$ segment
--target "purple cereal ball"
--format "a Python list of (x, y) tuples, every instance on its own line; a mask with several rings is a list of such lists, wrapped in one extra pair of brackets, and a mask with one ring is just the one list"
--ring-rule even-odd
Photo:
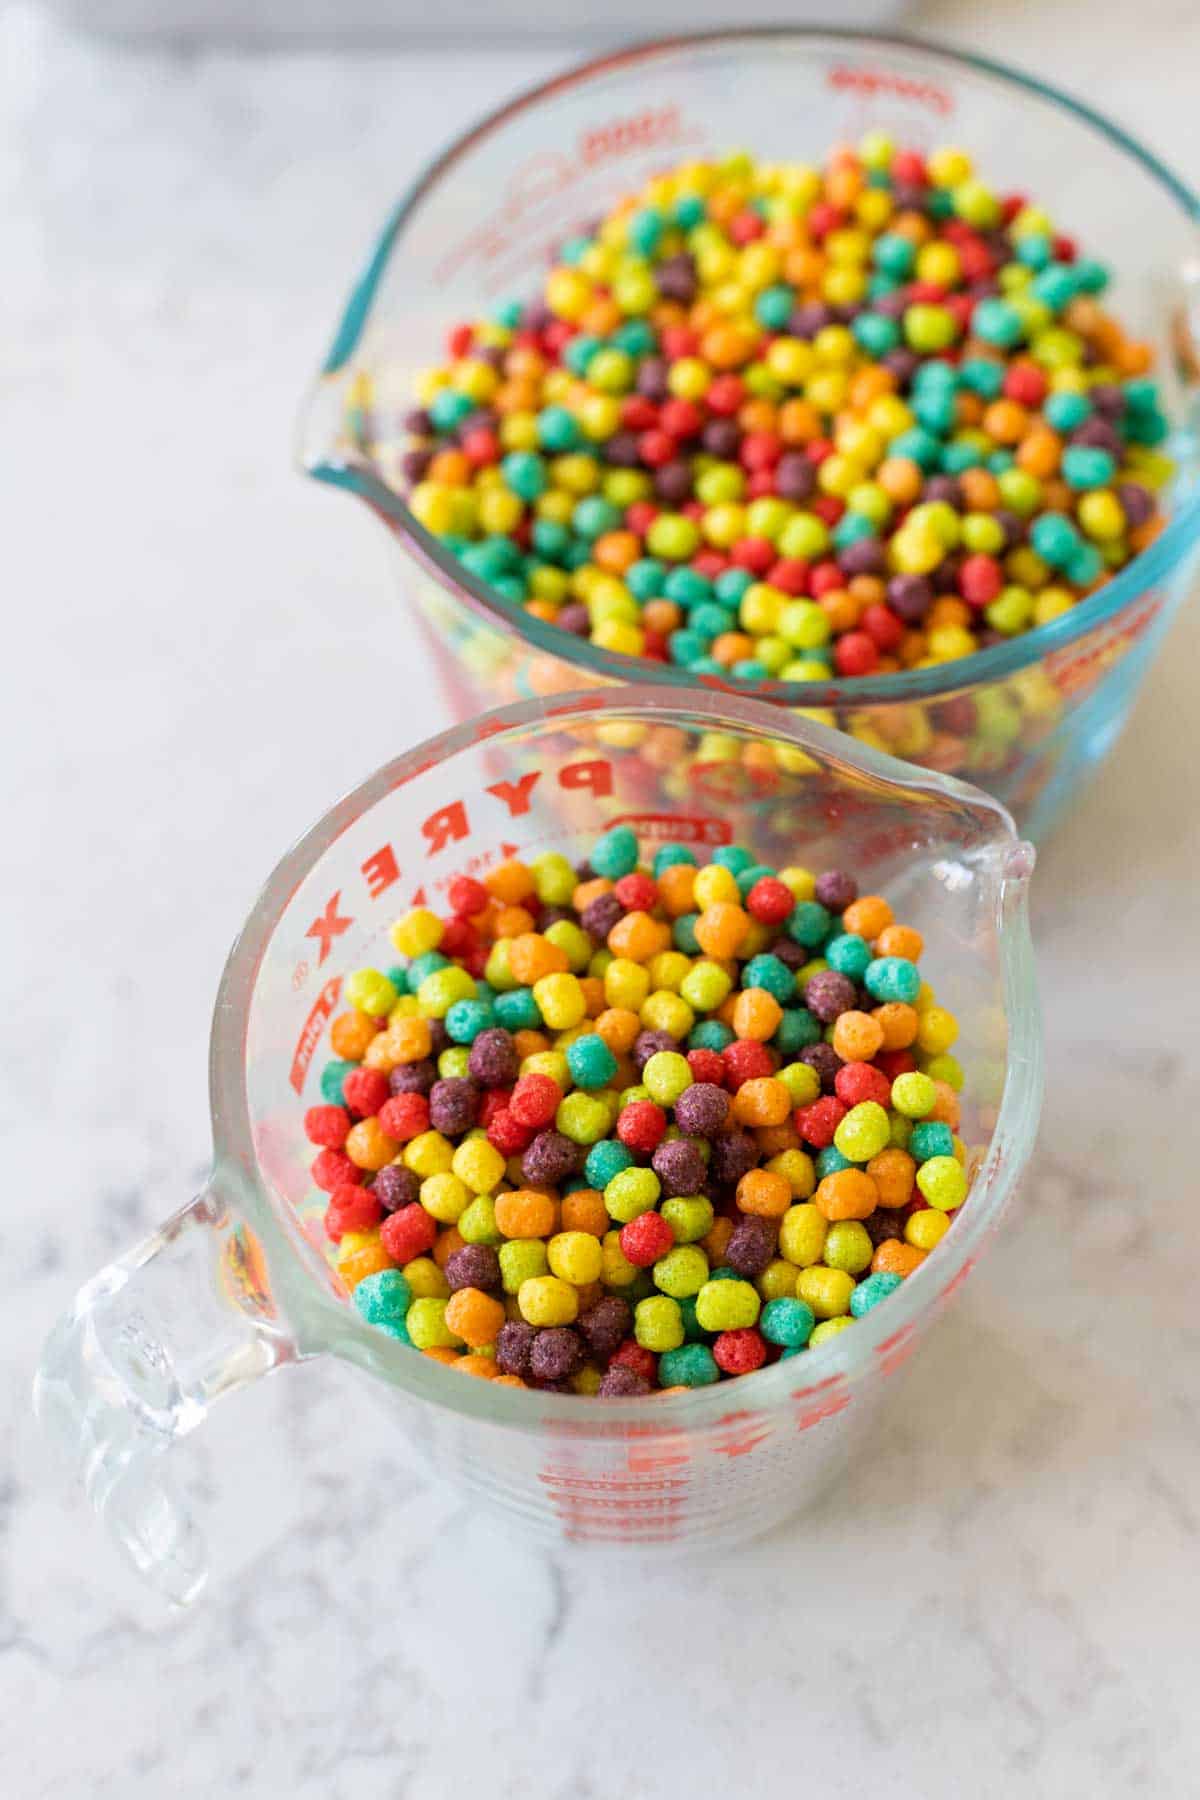
[(883, 1242), (893, 1238), (903, 1239), (907, 1214), (897, 1210), (879, 1208), (862, 1222), (872, 1242), (876, 1247)]
[(442, 1019), (428, 1019), (431, 1044), (430, 1056), (435, 1060), (443, 1051), (451, 1045), (448, 1031)]
[(538, 1331), (530, 1353), (530, 1371), (537, 1380), (554, 1382), (566, 1380), (576, 1371), (584, 1359), (583, 1345), (577, 1333), (569, 1327), (550, 1327)]
[(624, 915), (624, 909), (614, 893), (609, 892), (600, 895), (591, 901), (580, 916), (579, 922), (583, 930), (597, 942), (603, 944), (612, 928)]
[(800, 1053), (798, 1060), (813, 1068), (820, 1080), (823, 1094), (834, 1093), (836, 1076), (843, 1064), (843, 1060), (829, 1043), (820, 1042), (803, 1049)]
[(679, 1047), (678, 1040), (666, 1031), (658, 1030), (643, 1030), (638, 1035), (633, 1046), (632, 1059), (639, 1073), (651, 1057), (661, 1051), (677, 1051)]
[(436, 1079), (436, 1067), (431, 1059), (423, 1059), (412, 1063), (398, 1065), (392, 1069), (388, 1077), (390, 1094), (394, 1096), (406, 1093), (419, 1093), (427, 1095), (432, 1088)]
[(934, 597), (933, 587), (926, 576), (903, 574), (892, 577), (887, 586), (886, 596), (889, 607), (906, 624), (918, 624), (925, 617), (933, 603)]
[(474, 1125), (478, 1113), (479, 1093), (474, 1082), (465, 1078), (447, 1078), (436, 1081), (429, 1095), (430, 1126), (449, 1138), (462, 1135)]
[(834, 970), (824, 970), (811, 977), (804, 988), (804, 1004), (823, 1024), (833, 1023), (842, 1013), (857, 1008), (858, 996), (854, 983), (846, 976)]
[(577, 1327), (596, 1362), (606, 1363), (630, 1334), (633, 1322), (633, 1314), (627, 1302), (618, 1296), (604, 1296), (579, 1316)]
[(1026, 522), (1017, 514), (1009, 509), (999, 508), (992, 515), (993, 521), (1004, 533), (1004, 550), (1014, 549), (1025, 540), (1027, 533)]
[(379, 1170), (374, 1181), (372, 1190), (384, 1210), (390, 1214), (417, 1200), (421, 1183), (416, 1172), (401, 1164), (391, 1163)]
[(802, 453), (792, 451), (782, 456), (775, 471), (777, 493), (782, 498), (794, 503), (801, 503), (813, 494), (816, 484), (816, 472), (813, 462)]
[(842, 573), (848, 577), (882, 574), (886, 568), (886, 557), (881, 543), (875, 538), (861, 538), (838, 553), (838, 564)]
[(657, 357), (648, 357), (643, 360), (638, 369), (635, 383), (637, 392), (642, 396), (653, 401), (659, 401), (666, 398), (669, 391), (667, 381), (667, 365), (664, 359)]
[(486, 1292), (500, 1286), (501, 1272), (497, 1251), (490, 1246), (481, 1244), (465, 1244), (448, 1258), (443, 1271), (452, 1291), (464, 1288), (475, 1288)]
[(1123, 389), (1118, 383), (1099, 383), (1088, 388), (1087, 397), (1095, 410), (1106, 416), (1119, 418), (1125, 410), (1125, 397)]
[(587, 636), (590, 630), (590, 616), (586, 605), (579, 602), (572, 602), (562, 608), (553, 621), (557, 626), (573, 635)]
[[(1123, 482), (1116, 487), (1116, 495), (1130, 527), (1135, 529), (1149, 521), (1155, 513), (1155, 502), (1151, 493), (1141, 483)], [(1094, 400), (1096, 390), (1091, 391)]]
[(788, 329), (791, 335), (803, 338), (812, 338), (818, 332), (834, 322), (833, 309), (824, 302), (812, 301), (803, 303), (794, 309), (788, 324)]
[(531, 1351), (538, 1332), (533, 1326), (522, 1320), (507, 1321), (501, 1328), (496, 1343), (496, 1363), (502, 1373), (524, 1377), (529, 1373)]
[(924, 208), (928, 195), (927, 187), (921, 182), (896, 182), (893, 187), (892, 196), (893, 206), (896, 211), (920, 211)]
[(543, 908), (538, 916), (537, 930), (543, 935), (552, 924), (563, 922), (577, 923), (576, 916), (571, 909), (558, 906), (548, 906)]
[(429, 412), (424, 409), (418, 408), (410, 410), (403, 415), (402, 423), (403, 429), (411, 435), (417, 437), (427, 437), (433, 434), (433, 424)]
[(421, 449), (415, 449), (404, 453), (401, 462), (402, 475), (407, 483), (415, 485), (423, 481), (432, 460), (431, 452)]
[(519, 1059), (510, 1032), (500, 1027), (493, 1027), (478, 1033), (471, 1046), (468, 1061), (468, 1072), (473, 1079), (488, 1088), (508, 1086), (516, 1080), (519, 1070)]
[(696, 1195), (705, 1177), (707, 1166), (698, 1146), (685, 1138), (662, 1142), (653, 1153), (652, 1167), (660, 1182), (663, 1193), (667, 1198)]
[(683, 305), (691, 305), (697, 294), (697, 273), (694, 260), (690, 254), (683, 252), (664, 260), (655, 271), (656, 282), (660, 295)]
[(778, 1240), (778, 1227), (773, 1220), (749, 1213), (739, 1219), (729, 1240), (724, 1259), (726, 1264), (744, 1278), (756, 1279), (774, 1258)]
[(642, 1396), (652, 1391), (649, 1381), (623, 1365), (618, 1365), (606, 1372), (598, 1391), (600, 1398), (620, 1398)]
[(795, 972), (809, 960), (809, 952), (790, 938), (782, 937), (770, 943), (769, 953), (784, 964), (790, 971)]
[(693, 489), (693, 479), (689, 464), (681, 459), (674, 459), (656, 469), (653, 475), (653, 485), (656, 496), (672, 505), (678, 506), (691, 497)]
[(585, 860), (575, 865), (575, 872), (578, 884), (596, 879), (596, 873), (590, 862)]
[(898, 290), (881, 295), (872, 302), (872, 310), (894, 319), (901, 318), (910, 303), (904, 291)]
[(915, 373), (919, 360), (916, 354), (905, 347), (898, 347), (886, 353), (883, 359), (883, 365), (895, 378), (899, 388), (903, 389), (909, 385)]
[(719, 418), (710, 421), (705, 425), (701, 434), (701, 447), (708, 454), (722, 460), (732, 460), (738, 453), (742, 436), (741, 430), (733, 420), (728, 418)]
[(582, 1148), (554, 1128), (540, 1131), (524, 1152), (521, 1165), (523, 1179), (531, 1185), (553, 1187), (568, 1178), (578, 1170), (582, 1155)]
[(858, 886), (854, 877), (847, 871), (835, 869), (823, 872), (816, 878), (814, 892), (815, 899), (832, 913), (840, 914), (858, 897)]
[(727, 1119), (730, 1105), (730, 1097), (726, 1090), (714, 1083), (696, 1082), (682, 1092), (676, 1100), (674, 1109), (675, 1121), (681, 1131), (692, 1137), (711, 1139), (722, 1129)]
[(601, 454), (605, 463), (613, 467), (624, 468), (635, 468), (639, 466), (640, 456), (637, 435), (630, 431), (618, 431), (603, 446)]
[(725, 1186), (734, 1186), (747, 1173), (758, 1165), (760, 1154), (756, 1140), (746, 1132), (736, 1129), (718, 1135), (712, 1142), (712, 1155), (709, 1167), (714, 1179)]
[(1119, 460), (1123, 456), (1124, 445), (1120, 434), (1112, 423), (1099, 415), (1092, 415), (1070, 434), (1070, 442), (1086, 447), (1102, 448)]

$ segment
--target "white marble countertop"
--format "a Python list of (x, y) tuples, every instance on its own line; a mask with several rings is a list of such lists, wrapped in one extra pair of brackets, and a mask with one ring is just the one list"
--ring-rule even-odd
[[(221, 1551), (209, 1596), (193, 1615), (164, 1617), (44, 1472), (26, 1404), (39, 1339), (82, 1278), (193, 1192), (208, 1155), (205, 1059), (209, 1008), (224, 955), (264, 872), (297, 830), (365, 771), (440, 721), (425, 686), (358, 711), (340, 738), (321, 726), (393, 605), (381, 533), (292, 474), (287, 456), (298, 391), (320, 356), (353, 267), (393, 193), (456, 121), (563, 60), (561, 53), (262, 60), (132, 53), (80, 44), (21, 7), (0, 15), (0, 156), (8, 698), (2, 1250), (0, 1792), (17, 1800), (203, 1800), (234, 1791), (261, 1800), (444, 1800), (465, 1790), (560, 1800), (823, 1792), (901, 1800), (1081, 1800), (1136, 1793), (1191, 1800), (1200, 1788), (1199, 1640), (1193, 1594), (1200, 1537), (1200, 1341), (1194, 1297), (1195, 1153), (1180, 1176), (1174, 1154), (1200, 1109), (1194, 720), (1200, 699), (1200, 612), (1181, 618), (1117, 754), (1041, 862), (1036, 905), (1049, 1041), (1049, 1088), (1040, 1156), (1020, 1203), (1020, 1228), (993, 1252), (903, 1388), (857, 1491), (738, 1556), (645, 1574), (636, 1592), (589, 1566), (502, 1544), (408, 1468), (353, 1373), (312, 1365), (220, 1407), (187, 1455)], [(1195, 176), (1195, 15), (1189, 0), (1132, 6), (940, 0), (921, 22), (1024, 62), (1111, 107)]]

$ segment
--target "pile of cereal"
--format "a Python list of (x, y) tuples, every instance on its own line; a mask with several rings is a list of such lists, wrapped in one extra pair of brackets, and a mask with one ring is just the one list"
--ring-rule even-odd
[(633, 830), (616, 825), (597, 839), (584, 866), (552, 853), (449, 884), (449, 919), (418, 907), (392, 928), (405, 966), (351, 974), (321, 1085), (325, 1100), (304, 1119), (338, 1270), (367, 1322), (463, 1372), (516, 1385), (609, 1397), (707, 1385), (823, 1343), (884, 1299), (937, 1245), (969, 1190), (964, 1148), (956, 1134), (962, 1073), (950, 1051), (958, 1027), (917, 971), (923, 938), (845, 872), (762, 867), (741, 847), (724, 847), (702, 868), (686, 845), (661, 845), (647, 869)]
[(382, 446), (416, 518), (505, 600), (606, 650), (681, 665), (701, 677), (819, 681), (942, 664), (1056, 619), (1148, 544), (1163, 524), (1155, 491), (1171, 472), (1149, 350), (1098, 303), (1108, 277), (1029, 200), (992, 191), (958, 148), (923, 156), (876, 133), (815, 167), (759, 163), (743, 154), (666, 173), (563, 248), (539, 300), (450, 331), (447, 364), (423, 377), (402, 445)]

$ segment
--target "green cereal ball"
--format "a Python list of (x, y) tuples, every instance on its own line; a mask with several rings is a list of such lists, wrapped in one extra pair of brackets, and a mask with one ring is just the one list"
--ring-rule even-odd
[(579, 975), (586, 970), (593, 952), (593, 942), (580, 927), (570, 920), (555, 920), (543, 933), (547, 941), (555, 945), (567, 955), (570, 971)]
[(445, 1324), (446, 1300), (426, 1297), (414, 1300), (409, 1308), (405, 1322), (411, 1342), (418, 1350), (461, 1347), (463, 1341)]
[(824, 955), (829, 967), (857, 982), (861, 981), (873, 959), (871, 948), (864, 938), (856, 934), (844, 933), (829, 940), (825, 947)]
[(605, 1135), (609, 1128), (610, 1117), (608, 1108), (598, 1097), (582, 1092), (567, 1094), (558, 1107), (555, 1121), (557, 1129), (574, 1142), (585, 1145), (594, 1144)]
[(965, 1078), (961, 1064), (956, 1057), (949, 1053), (945, 1052), (923, 1060), (922, 1069), (932, 1080), (943, 1081), (957, 1092), (962, 1090)]
[(709, 1263), (705, 1252), (693, 1244), (678, 1245), (653, 1265), (653, 1279), (657, 1288), (674, 1299), (697, 1296), (709, 1278)]
[(478, 1195), (464, 1211), (457, 1222), (457, 1229), (466, 1243), (496, 1246), (504, 1242), (503, 1236), (496, 1224), (494, 1199), (489, 1195)]
[(545, 1275), (548, 1269), (546, 1245), (541, 1239), (514, 1239), (501, 1243), (498, 1252), (502, 1284), (506, 1293), (517, 1294), (523, 1282)]
[(511, 1032), (540, 1029), (543, 1021), (531, 988), (527, 987), (513, 987), (508, 991), (497, 995), (493, 1004), (496, 1024)]
[(761, 1303), (759, 1294), (752, 1284), (735, 1276), (733, 1279), (715, 1277), (708, 1280), (696, 1296), (696, 1314), (698, 1322), (705, 1330), (718, 1333), (753, 1326), (758, 1319)]
[(675, 1300), (664, 1294), (639, 1300), (634, 1313), (634, 1333), (637, 1343), (644, 1348), (656, 1352), (675, 1350), (684, 1343), (683, 1317)]
[(439, 1054), (437, 1061), (437, 1072), (442, 1079), (465, 1078), (469, 1075), (469, 1049), (464, 1045), (451, 1045)]
[(817, 1325), (809, 1341), (809, 1348), (816, 1348), (833, 1338), (854, 1324), (854, 1318), (848, 1315), (842, 1315), (823, 1321)]
[(340, 1106), (344, 1104), (343, 1084), (346, 1077), (360, 1065), (351, 1061), (334, 1058), (325, 1065), (320, 1078), (320, 1090), (322, 1097), (327, 1103)]
[(914, 1071), (899, 1075), (893, 1082), (891, 1092), (891, 1104), (898, 1112), (911, 1119), (925, 1118), (933, 1109), (937, 1102), (937, 1092), (934, 1082), (928, 1075)]
[(714, 1216), (712, 1203), (706, 1196), (677, 1196), (663, 1202), (660, 1211), (674, 1233), (677, 1245), (687, 1245), (699, 1242), (711, 1230)]
[(687, 1341), (679, 1347), (663, 1352), (658, 1367), (659, 1383), (665, 1388), (680, 1386), (692, 1388), (710, 1385), (720, 1380), (720, 1371), (707, 1345), (699, 1342)]
[(476, 997), (457, 1000), (449, 1007), (444, 1020), (448, 1034), (455, 1044), (470, 1046), (481, 1031), (492, 1028), (497, 1022), (496, 1015), (490, 1002)]
[(636, 870), (638, 861), (638, 842), (636, 834), (628, 827), (614, 827), (598, 838), (592, 848), (588, 859), (596, 874), (607, 879), (616, 880)]
[(953, 1211), (966, 1199), (968, 1185), (965, 1171), (953, 1156), (934, 1156), (917, 1169), (916, 1184), (931, 1206), (941, 1211)]
[(825, 1265), (856, 1275), (868, 1269), (874, 1255), (874, 1245), (865, 1227), (857, 1220), (842, 1220), (831, 1223), (824, 1250)]
[(661, 1106), (671, 1106), (692, 1083), (693, 1077), (685, 1057), (676, 1052), (658, 1051), (648, 1059), (642, 1071), (643, 1083), (651, 1098)]
[(622, 1225), (655, 1207), (661, 1191), (659, 1178), (651, 1169), (631, 1167), (614, 1176), (603, 1189), (606, 1208), (611, 1218)]

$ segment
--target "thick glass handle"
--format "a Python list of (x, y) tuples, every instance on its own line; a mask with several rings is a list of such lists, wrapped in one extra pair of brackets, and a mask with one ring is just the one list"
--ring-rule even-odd
[(160, 1454), (203, 1421), (210, 1404), (298, 1354), (273, 1305), (258, 1244), (211, 1186), (124, 1257), (106, 1267), (84, 1286), (48, 1338), (34, 1386), (34, 1408), (44, 1428), (79, 1480), (89, 1501), (138, 1571), (171, 1600), (185, 1605), (197, 1596), (208, 1574), (204, 1538), (176, 1497)]

